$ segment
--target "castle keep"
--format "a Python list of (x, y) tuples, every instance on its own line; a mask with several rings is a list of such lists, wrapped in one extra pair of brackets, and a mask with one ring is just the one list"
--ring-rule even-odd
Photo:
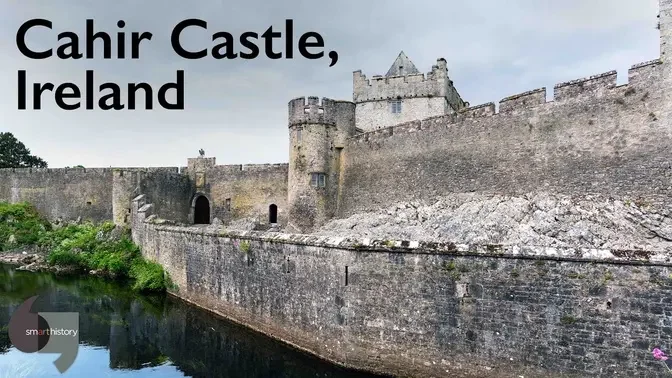
[[(449, 76), (445, 59), (440, 59), (424, 76), (402, 52), (385, 75), (368, 78), (359, 71), (354, 73), (352, 102), (313, 97), (290, 100), (287, 126), (290, 147), (288, 164), (248, 165), (218, 165), (213, 157), (190, 158), (185, 167), (134, 169), (0, 169), (0, 201), (30, 201), (49, 218), (107, 220), (131, 227), (133, 238), (146, 257), (163, 264), (175, 283), (174, 295), (330, 361), (353, 368), (402, 376), (435, 377), (663, 377), (670, 372), (650, 355), (653, 348), (672, 351), (672, 250), (561, 247), (542, 245), (488, 245), (426, 240), (377, 240), (315, 235), (329, 221), (391, 207), (406, 201), (429, 201), (447, 194), (526, 196), (537, 193), (551, 193), (588, 201), (596, 195), (621, 204), (645, 200), (647, 208), (658, 209), (657, 222), (669, 221), (672, 177), (672, 0), (660, 0), (660, 58), (633, 65), (627, 72), (627, 84), (617, 85), (617, 72), (611, 71), (555, 85), (550, 101), (545, 87), (513, 95), (498, 102), (472, 106), (462, 99)], [(670, 230), (660, 237), (672, 240)]]

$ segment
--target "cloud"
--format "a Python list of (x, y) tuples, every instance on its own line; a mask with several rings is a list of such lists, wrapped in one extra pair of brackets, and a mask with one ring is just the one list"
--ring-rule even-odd
[[(312, 95), (350, 100), (352, 96), (352, 72), (361, 68), (366, 75), (384, 74), (400, 50), (404, 50), (422, 72), (428, 72), (439, 56), (447, 59), (451, 77), (464, 98), (473, 104), (496, 101), (508, 95), (614, 69), (623, 73), (630, 65), (658, 57), (657, 0), (570, 0), (559, 2), (531, 0), (418, 1), (408, 2), (388, 0), (321, 2), (300, 0), (282, 1), (254, 0), (242, 1), (206, 0), (195, 2), (164, 0), (107, 2), (70, 0), (55, 2), (26, 0), (4, 2), (0, 9), (0, 85), (5, 89), (0, 95), (0, 131), (10, 131), (54, 167), (81, 164), (85, 166), (181, 166), (202, 147), (221, 164), (287, 162), (287, 102), (295, 97)], [(99, 80), (123, 83), (145, 81), (156, 86), (175, 80), (175, 70), (185, 70), (185, 111), (63, 111), (50, 104), (41, 111), (17, 111), (16, 71), (26, 69), (31, 82), (83, 83), (85, 70), (94, 69)], [(285, 19), (294, 19), (296, 42), (302, 32), (317, 31), (325, 38), (326, 49), (339, 51), (338, 65), (329, 69), (327, 60), (273, 60), (261, 58), (252, 61), (207, 59), (192, 61), (177, 58), (170, 45), (171, 28), (188, 17), (208, 20), (208, 31), (193, 30), (184, 35), (184, 43), (195, 48), (212, 46), (211, 34), (222, 30), (236, 35), (248, 30), (262, 33), (270, 26), (283, 31)], [(97, 29), (117, 33), (117, 21), (123, 19), (127, 35), (134, 31), (152, 31), (153, 39), (141, 46), (141, 60), (57, 60), (33, 61), (21, 56), (15, 45), (16, 32), (22, 22), (31, 18), (46, 18), (54, 22), (54, 31), (42, 30), (29, 33), (29, 44), (36, 47), (54, 47), (59, 31), (74, 31), (84, 36), (86, 18), (94, 19)], [(285, 49), (279, 42), (275, 50)]]

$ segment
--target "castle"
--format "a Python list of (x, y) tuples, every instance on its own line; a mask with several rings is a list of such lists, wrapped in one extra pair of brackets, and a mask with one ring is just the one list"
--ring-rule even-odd
[[(113, 218), (119, 224), (127, 224), (131, 198), (141, 194), (151, 196), (158, 215), (180, 223), (208, 224), (217, 219), (225, 223), (245, 219), (256, 221), (258, 229), (282, 228), (299, 233), (309, 232), (338, 215), (343, 175), (344, 149), (353, 142), (355, 136), (409, 122), (456, 114), (470, 105), (463, 101), (449, 77), (445, 59), (439, 59), (427, 75), (420, 73), (412, 61), (402, 51), (384, 76), (377, 75), (370, 80), (359, 71), (353, 73), (353, 102), (313, 97), (295, 99), (289, 102), (289, 137), (290, 141), (289, 164), (257, 165), (216, 165), (216, 159), (202, 156), (188, 160), (188, 167), (133, 169), (19, 169), (11, 170), (14, 182), (20, 182), (24, 178), (31, 182), (39, 181), (38, 188), (25, 188), (20, 184), (5, 189), (5, 198), (13, 201), (30, 200), (53, 219), (82, 217), (97, 221)], [(63, 191), (54, 189), (59, 185), (78, 186), (82, 199), (62, 198)], [(153, 187), (153, 194), (145, 193), (147, 186)]]
[[(669, 219), (672, 181), (672, 0), (659, 0), (660, 58), (634, 65), (627, 71), (627, 84), (618, 85), (615, 70), (555, 85), (550, 101), (545, 87), (507, 97), (498, 102), (472, 106), (461, 98), (448, 75), (446, 61), (442, 59), (424, 76), (402, 52), (384, 77), (367, 78), (358, 70), (353, 76), (353, 102), (301, 97), (289, 102), (288, 127), (290, 147), (288, 164), (250, 165), (217, 165), (215, 159), (203, 156), (189, 159), (186, 167), (95, 169), (0, 169), (0, 201), (29, 201), (49, 218), (107, 220), (129, 227), (144, 256), (165, 266), (176, 286), (172, 294), (340, 365), (398, 376), (440, 377), (662, 376), (670, 371), (651, 357), (651, 348), (672, 349), (672, 260), (666, 251), (566, 248), (532, 245), (469, 245), (413, 240), (353, 240), (347, 237), (323, 237), (310, 234), (330, 220), (384, 208), (406, 201), (429, 200), (454, 192), (519, 196), (546, 191), (580, 199), (600, 196), (623, 203), (642, 198), (653, 208), (667, 209), (656, 216)], [(213, 223), (216, 218), (226, 226), (247, 219), (257, 219), (255, 230), (236, 231), (231, 227), (196, 227), (189, 225)]]

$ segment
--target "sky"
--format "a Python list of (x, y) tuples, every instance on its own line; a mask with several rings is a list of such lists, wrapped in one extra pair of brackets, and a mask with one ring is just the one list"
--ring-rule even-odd
[[(287, 103), (294, 98), (307, 95), (352, 101), (352, 71), (361, 70), (368, 77), (385, 74), (402, 49), (421, 72), (428, 73), (438, 58), (445, 57), (451, 79), (464, 100), (476, 105), (546, 86), (551, 97), (554, 84), (618, 69), (620, 85), (627, 82), (627, 70), (631, 65), (659, 58), (658, 0), (407, 0), (341, 0), (337, 1), (203, 0), (114, 0), (0, 0), (0, 132), (11, 132), (36, 155), (46, 160), (51, 168), (80, 165), (87, 167), (134, 167), (185, 166), (187, 158), (198, 156), (199, 148), (217, 159), (217, 164), (287, 163), (288, 157)], [(26, 70), (28, 84), (50, 82), (57, 86), (70, 81), (84, 89), (85, 70), (94, 70), (96, 83), (114, 82), (123, 86), (132, 82), (148, 82), (157, 90), (162, 85), (176, 80), (176, 70), (185, 70), (185, 110), (164, 110), (156, 104), (154, 110), (61, 110), (46, 92), (42, 110), (18, 110), (18, 70)], [(284, 33), (285, 19), (294, 20), (294, 42), (305, 32), (318, 32), (325, 40), (325, 52), (336, 51), (339, 57), (337, 64), (329, 68), (329, 59), (307, 60), (296, 53), (294, 59), (269, 60), (264, 54), (255, 60), (205, 58), (200, 60), (185, 60), (172, 51), (170, 34), (177, 23), (190, 17), (208, 21), (208, 30), (192, 30), (184, 34), (184, 45), (191, 48), (212, 48), (212, 35), (223, 30), (237, 36), (246, 31), (262, 33), (271, 26)], [(93, 19), (98, 30), (117, 35), (117, 21), (125, 20), (125, 33), (151, 31), (153, 39), (141, 45), (140, 59), (106, 60), (100, 55), (92, 60), (28, 59), (17, 49), (16, 36), (21, 24), (36, 17), (53, 21), (53, 30), (42, 28), (31, 30), (26, 41), (32, 49), (58, 47), (58, 34), (65, 31), (77, 32), (84, 44), (86, 19)], [(275, 51), (283, 50), (283, 41), (276, 43)]]

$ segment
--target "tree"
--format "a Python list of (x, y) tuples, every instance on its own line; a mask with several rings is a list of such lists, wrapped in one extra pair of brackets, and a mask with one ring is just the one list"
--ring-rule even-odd
[(6, 132), (2, 132), (0, 135), (0, 168), (47, 168), (47, 163), (39, 157), (31, 155), (30, 152), (23, 143), (16, 139), (12, 133)]

